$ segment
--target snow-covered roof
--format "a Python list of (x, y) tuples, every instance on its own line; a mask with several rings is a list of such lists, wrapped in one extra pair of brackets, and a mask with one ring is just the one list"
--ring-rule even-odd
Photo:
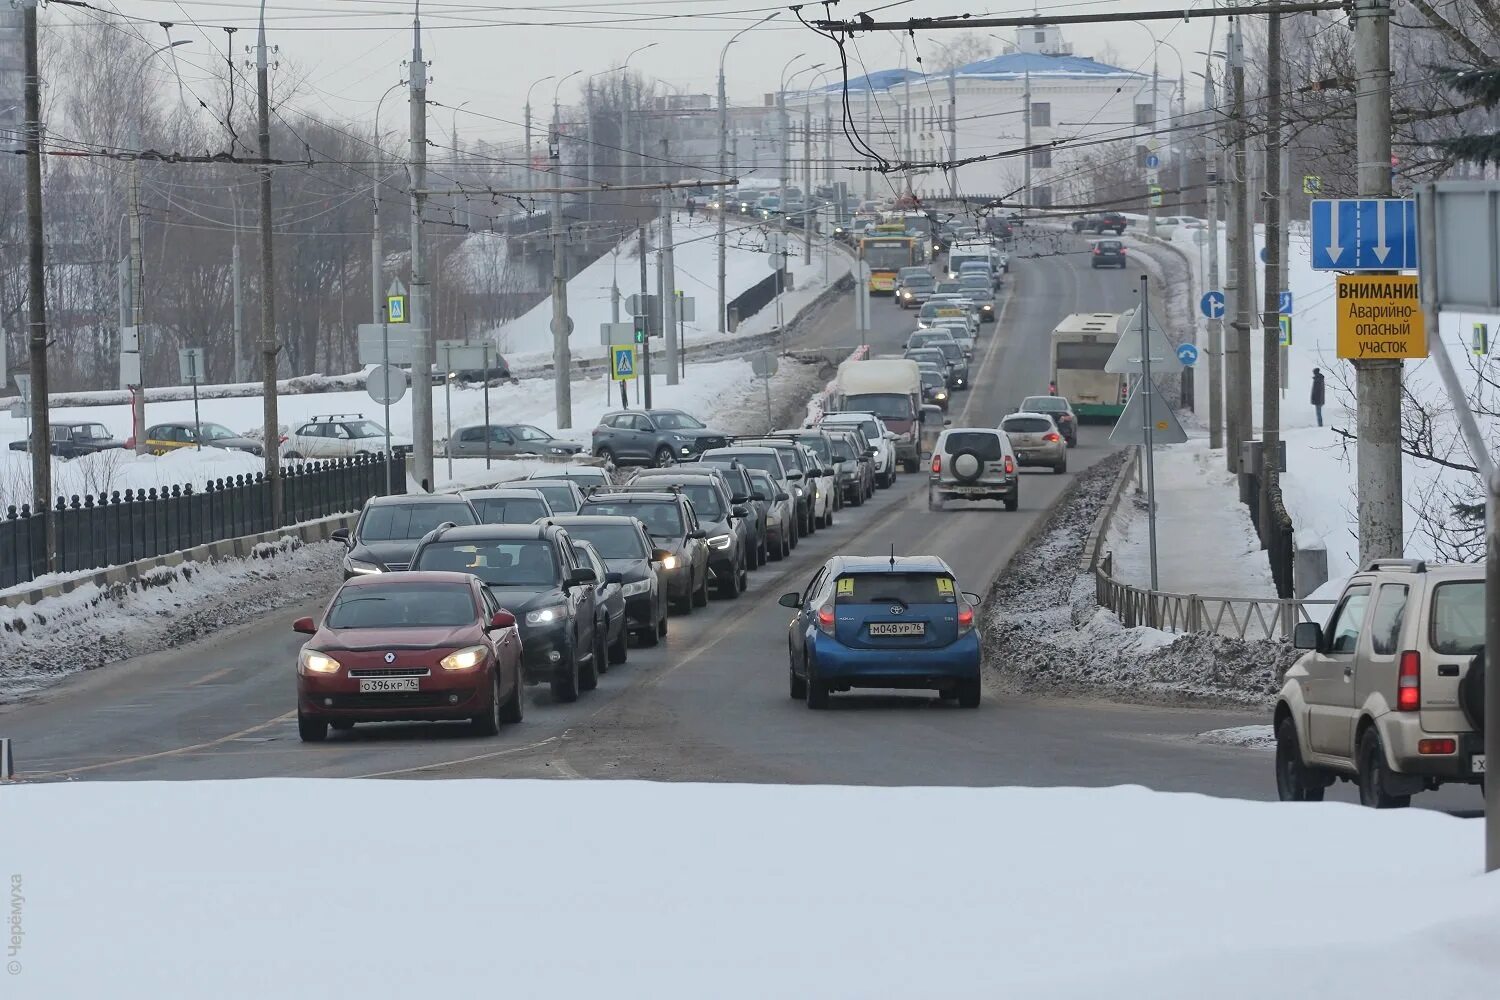
[(1017, 52), (996, 56), (965, 65), (956, 70), (956, 76), (963, 78), (1006, 78), (1021, 77), (1028, 72), (1032, 75), (1083, 77), (1123, 76), (1134, 77), (1143, 75), (1081, 56)]
[[(900, 68), (876, 71), (862, 76), (849, 78), (848, 87), (849, 91), (878, 90), (886, 90), (910, 79), (914, 82), (923, 78), (922, 73)], [(841, 90), (845, 84), (840, 80), (814, 92), (819, 92), (823, 89), (832, 90)]]

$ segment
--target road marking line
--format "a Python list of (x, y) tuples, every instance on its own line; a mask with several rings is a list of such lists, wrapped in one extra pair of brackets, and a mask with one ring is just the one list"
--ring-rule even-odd
[(188, 682), (186, 686), (190, 687), (204, 684), (231, 673), (233, 668), (229, 667), (225, 667), (202, 676), (195, 680)]
[(561, 736), (553, 736), (530, 744), (454, 760), (442, 761), (404, 768), (347, 776), (360, 779), (384, 777), (433, 770), (510, 755), (536, 749), (557, 741)]
[(221, 745), (285, 722), (296, 717), (294, 711), (216, 739), (196, 744), (153, 753), (121, 758), (96, 764), (82, 766), (27, 776), (37, 778), (67, 777), (80, 773), (190, 753)]

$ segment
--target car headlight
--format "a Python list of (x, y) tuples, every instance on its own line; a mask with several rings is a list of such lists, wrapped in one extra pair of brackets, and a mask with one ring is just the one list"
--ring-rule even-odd
[(795, 497), (800, 498), (805, 495), (803, 488), (799, 485), (793, 487), (794, 495)]
[(716, 549), (726, 549), (732, 544), (732, 535), (727, 533), (710, 536), (707, 540), (710, 545)]
[(940, 400), (944, 400), (948, 398), (948, 394), (944, 391), (940, 391), (935, 394), (934, 398)]
[(343, 562), (343, 567), (346, 572), (362, 575), (381, 573), (384, 568), (380, 565), (369, 561), (359, 560), (346, 556)]
[(674, 555), (667, 555), (661, 562), (663, 569), (668, 571), (675, 570), (679, 564), (678, 558)]
[(636, 596), (648, 593), (650, 589), (652, 580), (648, 579), (622, 584), (622, 594), (626, 597)]
[(306, 674), (329, 674), (337, 672), (341, 665), (336, 659), (323, 653), (303, 648), (299, 655), (298, 666), (299, 673)]
[(560, 455), (568, 454), (568, 450), (561, 447), (549, 447), (549, 453)]
[(525, 622), (529, 625), (546, 625), (563, 619), (566, 615), (566, 605), (559, 604), (530, 611), (525, 615)]
[(485, 646), (471, 646), (451, 653), (440, 660), (440, 666), (447, 670), (471, 670), (483, 662), (487, 652)]

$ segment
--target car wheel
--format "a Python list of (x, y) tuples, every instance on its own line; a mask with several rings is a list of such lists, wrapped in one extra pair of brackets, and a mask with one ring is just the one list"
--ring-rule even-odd
[(613, 465), (617, 464), (613, 450), (606, 446), (597, 449), (596, 456), (604, 461), (608, 465)]
[(607, 653), (604, 633), (596, 628), (593, 648), (587, 667), (580, 667), (580, 690), (585, 691), (592, 691), (598, 687), (600, 675), (607, 670), (606, 660)]
[(982, 692), (982, 684), (978, 677), (959, 681), (954, 689), (959, 707), (964, 708), (978, 708), (981, 702)]
[(829, 706), (831, 692), (828, 684), (817, 677), (808, 659), (804, 658), (805, 686), (805, 699), (808, 708), (814, 710), (823, 710)]
[(1004, 499), (1003, 503), (1006, 511), (1016, 511), (1018, 508), (1019, 498), (1018, 492)]
[(637, 640), (642, 647), (653, 647), (658, 645), (661, 638), (665, 633), (665, 617), (659, 617), (654, 624), (638, 631)]
[(299, 707), (297, 719), (299, 736), (302, 742), (322, 742), (327, 738), (329, 724), (327, 720), (303, 715)]
[(688, 615), (692, 613), (694, 604), (691, 586), (691, 577), (689, 572), (689, 589), (679, 597), (669, 598), (669, 603), (671, 610), (679, 614)]
[(741, 582), (742, 569), (740, 565), (736, 564), (719, 580), (717, 588), (718, 596), (722, 598), (732, 599), (738, 597), (741, 589), (740, 580)]
[(705, 568), (703, 579), (698, 589), (694, 594), (692, 598), (692, 602), (695, 607), (706, 607), (709, 601), (709, 585), (707, 568)]
[(799, 677), (789, 666), (789, 690), (790, 698), (797, 701), (802, 701), (806, 699), (807, 695), (807, 685), (805, 679)]
[(789, 555), (794, 543), (795, 532), (793, 528), (789, 527), (783, 530), (780, 548), (780, 559), (786, 559)]
[(1278, 796), (1281, 801), (1323, 801), (1326, 783), (1318, 779), (1316, 772), (1303, 763), (1293, 718), (1286, 717), (1276, 729), (1275, 765)]
[[(578, 701), (580, 686), (580, 669), (574, 645), (570, 644), (563, 652), (560, 667), (556, 668), (550, 686), (553, 698), (560, 702), (569, 703)], [(563, 671), (560, 675), (557, 670)]]
[(608, 664), (624, 664), (628, 657), (628, 632), (622, 624), (619, 636), (615, 643), (609, 646), (607, 660)]
[(1387, 780), (1390, 773), (1381, 739), (1377, 730), (1372, 726), (1365, 731), (1359, 742), (1357, 751), (1359, 796), (1361, 804), (1379, 809), (1407, 807), (1410, 803), (1411, 795), (1393, 795), (1386, 790)]
[(749, 577), (748, 568), (743, 562), (740, 568), (740, 589), (742, 592), (748, 589)]
[(502, 722), (504, 705), (500, 696), (499, 671), (494, 670), (491, 677), (491, 697), (490, 704), (485, 711), (471, 718), (471, 728), (476, 736), (490, 737), (498, 734)]
[(673, 451), (667, 446), (663, 445), (656, 450), (654, 458), (654, 463), (656, 467), (668, 467), (674, 464)]
[(669, 623), (667, 614), (663, 612), (658, 622), (657, 634), (659, 639), (667, 637), (669, 632)]

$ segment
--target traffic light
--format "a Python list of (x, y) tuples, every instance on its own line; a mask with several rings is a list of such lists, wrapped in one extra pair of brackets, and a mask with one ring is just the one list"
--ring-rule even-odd
[(643, 315), (637, 315), (633, 317), (634, 332), (634, 343), (638, 345), (646, 344), (647, 340), (647, 317)]

